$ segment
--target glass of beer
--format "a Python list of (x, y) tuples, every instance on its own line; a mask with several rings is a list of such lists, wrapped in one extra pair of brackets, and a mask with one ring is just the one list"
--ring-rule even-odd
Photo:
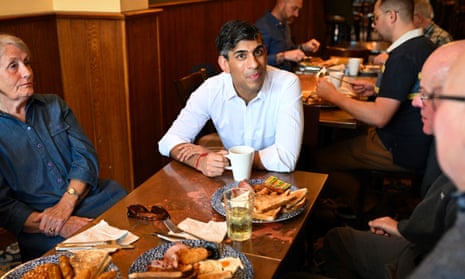
[(224, 203), (226, 215), (228, 237), (234, 241), (244, 241), (250, 239), (252, 231), (252, 214), (254, 203), (254, 192), (248, 189), (244, 188), (233, 187), (233, 188), (226, 190), (223, 195), (224, 197)]

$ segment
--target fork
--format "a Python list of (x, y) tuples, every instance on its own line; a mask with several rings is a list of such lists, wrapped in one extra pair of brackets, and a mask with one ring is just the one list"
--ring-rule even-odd
[(196, 236), (179, 228), (176, 224), (172, 222), (172, 221), (169, 216), (168, 218), (164, 219), (163, 221), (164, 225), (168, 228), (168, 230), (174, 233), (182, 233), (186, 234), (195, 239), (199, 239), (200, 238)]

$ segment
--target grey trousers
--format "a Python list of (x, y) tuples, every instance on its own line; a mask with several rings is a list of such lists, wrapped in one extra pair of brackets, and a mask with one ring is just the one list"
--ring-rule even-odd
[(326, 262), (325, 269), (327, 275), (336, 278), (368, 278), (372, 279), (383, 278), (406, 278), (410, 272), (412, 272), (416, 266), (416, 261), (418, 254), (414, 249), (413, 244), (403, 238), (397, 237), (389, 237), (381, 235), (376, 235), (368, 231), (363, 231), (357, 230), (347, 227), (341, 227), (330, 230), (325, 237), (323, 254)]

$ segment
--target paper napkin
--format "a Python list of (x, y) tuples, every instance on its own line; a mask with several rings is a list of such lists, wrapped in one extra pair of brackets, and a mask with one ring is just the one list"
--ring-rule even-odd
[(99, 223), (82, 232), (67, 239), (62, 242), (79, 242), (96, 241), (117, 240), (119, 244), (127, 245), (132, 243), (139, 239), (138, 236), (126, 230), (124, 230), (111, 226), (105, 221), (101, 220)]
[[(196, 236), (201, 239), (208, 241), (217, 242), (222, 242), (227, 232), (227, 225), (225, 221), (221, 222), (209, 221), (208, 223), (202, 222), (191, 218), (187, 218), (178, 224), (178, 227), (184, 231)], [(177, 233), (169, 232), (169, 234), (175, 235), (182, 236), (189, 239), (196, 239), (184, 233)]]

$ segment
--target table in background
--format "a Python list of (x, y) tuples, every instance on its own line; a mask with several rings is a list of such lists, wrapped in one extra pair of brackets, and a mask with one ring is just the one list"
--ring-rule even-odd
[[(218, 214), (211, 206), (211, 197), (218, 188), (233, 182), (231, 171), (226, 171), (224, 175), (214, 178), (208, 178), (199, 172), (176, 161), (172, 161), (94, 221), (93, 225), (103, 219), (113, 226), (130, 231), (141, 237), (135, 244), (135, 249), (123, 249), (112, 254), (112, 261), (117, 265), (124, 277), (127, 276), (129, 268), (134, 260), (148, 250), (164, 242), (151, 235), (156, 231), (167, 231), (161, 221), (145, 221), (127, 217), (127, 207), (133, 204), (158, 205), (165, 207), (169, 212), (174, 222), (178, 223), (187, 217), (193, 218), (205, 222), (210, 220), (225, 221), (224, 217)], [(289, 220), (277, 223), (253, 224), (252, 238), (248, 241), (231, 243), (232, 246), (242, 251), (249, 259), (253, 265), (255, 278), (275, 278), (281, 272), (285, 271), (286, 260), (292, 255), (291, 250), (297, 243), (297, 239), (303, 237), (303, 232), (311, 210), (327, 178), (327, 174), (322, 174), (298, 171), (291, 173), (275, 173), (253, 171), (253, 178), (261, 178), (273, 175), (298, 187), (308, 189), (306, 209), (301, 214)]]

